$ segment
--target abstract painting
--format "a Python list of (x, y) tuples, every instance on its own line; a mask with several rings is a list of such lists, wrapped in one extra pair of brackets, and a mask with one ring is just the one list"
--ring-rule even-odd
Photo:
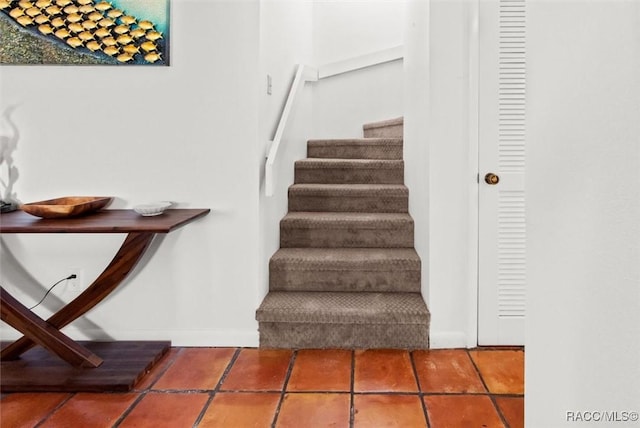
[(25, 65), (29, 64), (104, 65), (169, 65), (169, 0), (0, 0), (0, 64)]

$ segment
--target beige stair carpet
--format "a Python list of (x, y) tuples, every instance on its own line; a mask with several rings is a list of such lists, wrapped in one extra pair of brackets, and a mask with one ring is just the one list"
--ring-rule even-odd
[(307, 147), (308, 158), (295, 162), (295, 182), (289, 189), (289, 211), (280, 224), (280, 249), (271, 257), (269, 268), (269, 292), (256, 312), (256, 317), (259, 322), (260, 346), (268, 348), (381, 348), (428, 349), (430, 314), (421, 295), (421, 261), (414, 248), (414, 223), (408, 211), (408, 190), (404, 183), (404, 163), (402, 159), (402, 118), (363, 125), (364, 139), (309, 140)]

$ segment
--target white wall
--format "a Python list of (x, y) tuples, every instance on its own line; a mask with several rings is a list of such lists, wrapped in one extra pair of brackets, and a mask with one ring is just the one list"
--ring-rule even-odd
[[(577, 422), (567, 421), (567, 412), (613, 411), (640, 411), (640, 120), (640, 3), (635, 1), (566, 1), (548, 2), (534, 1), (529, 7), (528, 100), (528, 168), (527, 172), (529, 289), (527, 301), (526, 422), (529, 427), (575, 426)], [(639, 423), (589, 422), (589, 426), (635, 426)]]
[[(362, 124), (403, 116), (403, 68), (401, 60), (390, 63), (359, 71), (324, 79), (314, 85), (313, 138), (353, 138), (362, 136)], [(340, 1), (320, 0), (313, 3), (314, 22), (313, 29), (313, 63), (318, 66), (343, 60), (404, 44), (405, 10), (405, 1), (395, 0), (356, 0)]]
[[(430, 115), (429, 110), (429, 49), (430, 13), (429, 2), (414, 0), (407, 4), (406, 11), (404, 73), (404, 141), (405, 183), (409, 189), (409, 210), (414, 220), (414, 237), (415, 247), (422, 260), (422, 294), (430, 307), (429, 286), (429, 274), (431, 270), (429, 266), (429, 176), (429, 127), (431, 123), (428, 119)], [(433, 329), (431, 329), (431, 337), (433, 337)], [(431, 339), (431, 346), (435, 345)]]
[[(128, 207), (145, 201), (173, 200), (181, 207), (211, 207), (211, 215), (165, 237), (153, 256), (114, 296), (86, 316), (91, 322), (79, 322), (75, 326), (90, 327), (92, 337), (110, 336), (119, 339), (172, 339), (175, 345), (256, 345), (257, 334), (254, 316), (258, 292), (259, 256), (259, 211), (258, 200), (259, 167), (263, 152), (258, 143), (260, 105), (258, 96), (259, 68), (259, 1), (172, 1), (171, 67), (116, 67), (13, 66), (1, 68), (0, 112), (10, 105), (18, 105), (13, 116), (22, 133), (14, 159), (21, 175), (15, 186), (21, 201), (27, 202), (67, 195), (112, 195), (118, 198), (112, 208)], [(25, 299), (25, 303), (36, 301), (50, 284), (67, 275), (69, 267), (83, 267), (87, 281), (97, 277), (124, 237), (104, 235), (87, 236), (3, 235), (1, 284)], [(17, 258), (33, 280), (23, 283), (11, 255)], [(55, 298), (39, 310), (43, 316), (58, 306)], [(3, 325), (1, 332), (4, 339), (16, 334)], [(67, 331), (76, 336), (80, 335), (72, 324)]]
[[(406, 142), (408, 153), (406, 157), (411, 173), (407, 177), (410, 189), (410, 210), (416, 209), (416, 244), (426, 265), (423, 269), (423, 291), (431, 312), (431, 346), (435, 348), (474, 346), (477, 342), (473, 306), (477, 274), (472, 268), (470, 247), (477, 238), (470, 226), (476, 207), (472, 204), (476, 180), (470, 161), (473, 155), (470, 142), (470, 96), (469, 69), (471, 14), (472, 3), (468, 1), (432, 1), (428, 5), (416, 0), (410, 15), (416, 20), (411, 43), (407, 43), (413, 50), (407, 52), (416, 58), (407, 59), (417, 63), (408, 76), (417, 81), (408, 83), (409, 92), (415, 92), (414, 104), (408, 103), (406, 124), (407, 130)], [(417, 16), (429, 14), (427, 29), (422, 18)], [(418, 168), (425, 168), (422, 157), (427, 159), (425, 172)]]
[[(260, 56), (261, 84), (259, 88), (261, 96), (260, 143), (266, 148), (273, 137), (292, 82), (295, 75), (297, 64), (311, 64), (313, 49), (312, 41), (313, 17), (312, 3), (305, 1), (262, 0), (260, 8)], [(281, 142), (278, 158), (274, 166), (275, 185), (273, 197), (264, 197), (264, 157), (262, 161), (260, 194), (261, 246), (258, 305), (268, 290), (268, 263), (271, 256), (279, 247), (279, 222), (286, 213), (288, 200), (287, 189), (293, 182), (295, 160), (306, 158), (306, 141), (311, 138), (312, 120), (312, 88), (308, 83), (301, 92), (290, 117)], [(266, 94), (267, 74), (272, 77), (272, 95)]]

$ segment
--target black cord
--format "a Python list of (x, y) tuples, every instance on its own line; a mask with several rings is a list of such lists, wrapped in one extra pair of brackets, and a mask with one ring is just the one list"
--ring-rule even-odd
[(29, 310), (31, 310), (40, 305), (45, 299), (48, 295), (53, 289), (55, 287), (62, 282), (66, 280), (77, 278), (77, 274), (71, 274), (71, 275), (58, 281), (49, 288), (41, 300), (35, 305), (29, 308)]

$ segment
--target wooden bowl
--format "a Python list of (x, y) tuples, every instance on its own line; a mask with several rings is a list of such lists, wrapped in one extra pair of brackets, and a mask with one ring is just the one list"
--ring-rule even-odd
[(63, 197), (60, 198), (24, 204), (20, 208), (25, 212), (32, 215), (43, 218), (61, 218), (74, 217), (88, 214), (99, 210), (106, 206), (114, 198), (110, 197)]

